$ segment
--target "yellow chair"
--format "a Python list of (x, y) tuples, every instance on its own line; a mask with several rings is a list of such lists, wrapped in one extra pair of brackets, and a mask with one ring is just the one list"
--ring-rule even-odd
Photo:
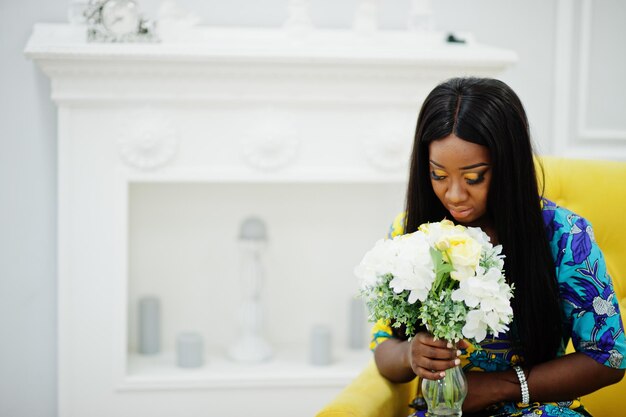
[[(592, 223), (596, 240), (604, 254), (620, 305), (623, 321), (626, 317), (626, 163), (618, 162), (575, 160), (550, 157), (542, 157), (545, 174), (545, 196), (559, 205), (563, 206), (584, 217)], [(408, 406), (416, 392), (417, 379), (405, 384), (395, 384), (388, 381), (379, 374), (373, 360), (366, 369), (328, 405), (318, 413), (316, 417), (407, 417), (412, 411)], [(625, 414), (626, 394), (626, 377), (620, 383), (607, 387), (582, 398), (583, 404), (596, 417), (615, 417)]]

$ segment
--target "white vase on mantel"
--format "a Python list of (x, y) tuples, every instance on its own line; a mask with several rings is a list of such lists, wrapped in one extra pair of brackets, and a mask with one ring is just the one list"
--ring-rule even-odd
[(249, 217), (242, 222), (239, 240), (239, 245), (241, 252), (241, 292), (242, 298), (238, 316), (238, 327), (237, 338), (228, 349), (228, 356), (236, 362), (257, 363), (268, 361), (273, 355), (273, 349), (262, 334), (263, 322), (263, 310), (261, 300), (262, 287), (264, 278), (261, 255), (267, 245), (267, 235), (265, 223), (261, 219), (254, 217)]
[(283, 25), (283, 29), (291, 36), (295, 38), (304, 38), (312, 32), (314, 27), (310, 15), (310, 0), (290, 0), (288, 7), (288, 17)]
[(355, 33), (362, 35), (370, 35), (376, 33), (378, 29), (378, 13), (380, 0), (361, 0), (358, 5), (353, 22), (352, 28)]
[(433, 12), (432, 9), (431, 0), (411, 0), (409, 12), (408, 16), (407, 29), (412, 32), (422, 33), (434, 30)]

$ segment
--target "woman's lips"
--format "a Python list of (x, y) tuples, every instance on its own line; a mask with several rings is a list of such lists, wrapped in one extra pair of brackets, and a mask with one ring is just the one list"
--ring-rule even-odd
[(455, 218), (458, 219), (466, 218), (467, 217), (471, 214), (472, 210), (471, 208), (462, 208), (454, 209), (450, 208), (449, 210), (451, 215)]

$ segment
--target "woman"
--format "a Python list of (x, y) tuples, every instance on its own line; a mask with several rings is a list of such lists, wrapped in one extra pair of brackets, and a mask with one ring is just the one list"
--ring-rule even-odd
[[(405, 216), (393, 223), (392, 235), (414, 232), (421, 223), (449, 218), (463, 225), (480, 227), (489, 235), (492, 243), (504, 246), (506, 278), (516, 286), (513, 300), (514, 320), (509, 333), (488, 336), (479, 350), (465, 341), (452, 346), (421, 329), (410, 341), (387, 323), (377, 323), (374, 330), (375, 361), (382, 375), (393, 382), (406, 382), (416, 377), (439, 380), (450, 367), (461, 364), (468, 380), (468, 395), (463, 406), (464, 414), (493, 415), (589, 416), (577, 397), (622, 380), (626, 366), (626, 339), (611, 281), (589, 224), (581, 217), (541, 197), (537, 181), (527, 118), (518, 96), (503, 82), (491, 79), (456, 78), (437, 86), (424, 101), (418, 120), (412, 158)], [(570, 336), (578, 352), (565, 355), (564, 350)]]

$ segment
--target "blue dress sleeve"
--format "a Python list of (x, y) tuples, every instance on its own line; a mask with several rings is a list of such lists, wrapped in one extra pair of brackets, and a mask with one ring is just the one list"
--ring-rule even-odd
[(601, 364), (614, 368), (626, 369), (626, 340), (618, 302), (611, 279), (607, 272), (604, 257), (594, 238), (593, 230), (589, 222), (577, 215), (559, 207), (553, 207), (554, 213), (547, 213), (544, 206), (544, 219), (550, 220), (546, 223), (553, 250), (560, 292), (565, 330), (570, 333), (575, 350), (586, 354)]

